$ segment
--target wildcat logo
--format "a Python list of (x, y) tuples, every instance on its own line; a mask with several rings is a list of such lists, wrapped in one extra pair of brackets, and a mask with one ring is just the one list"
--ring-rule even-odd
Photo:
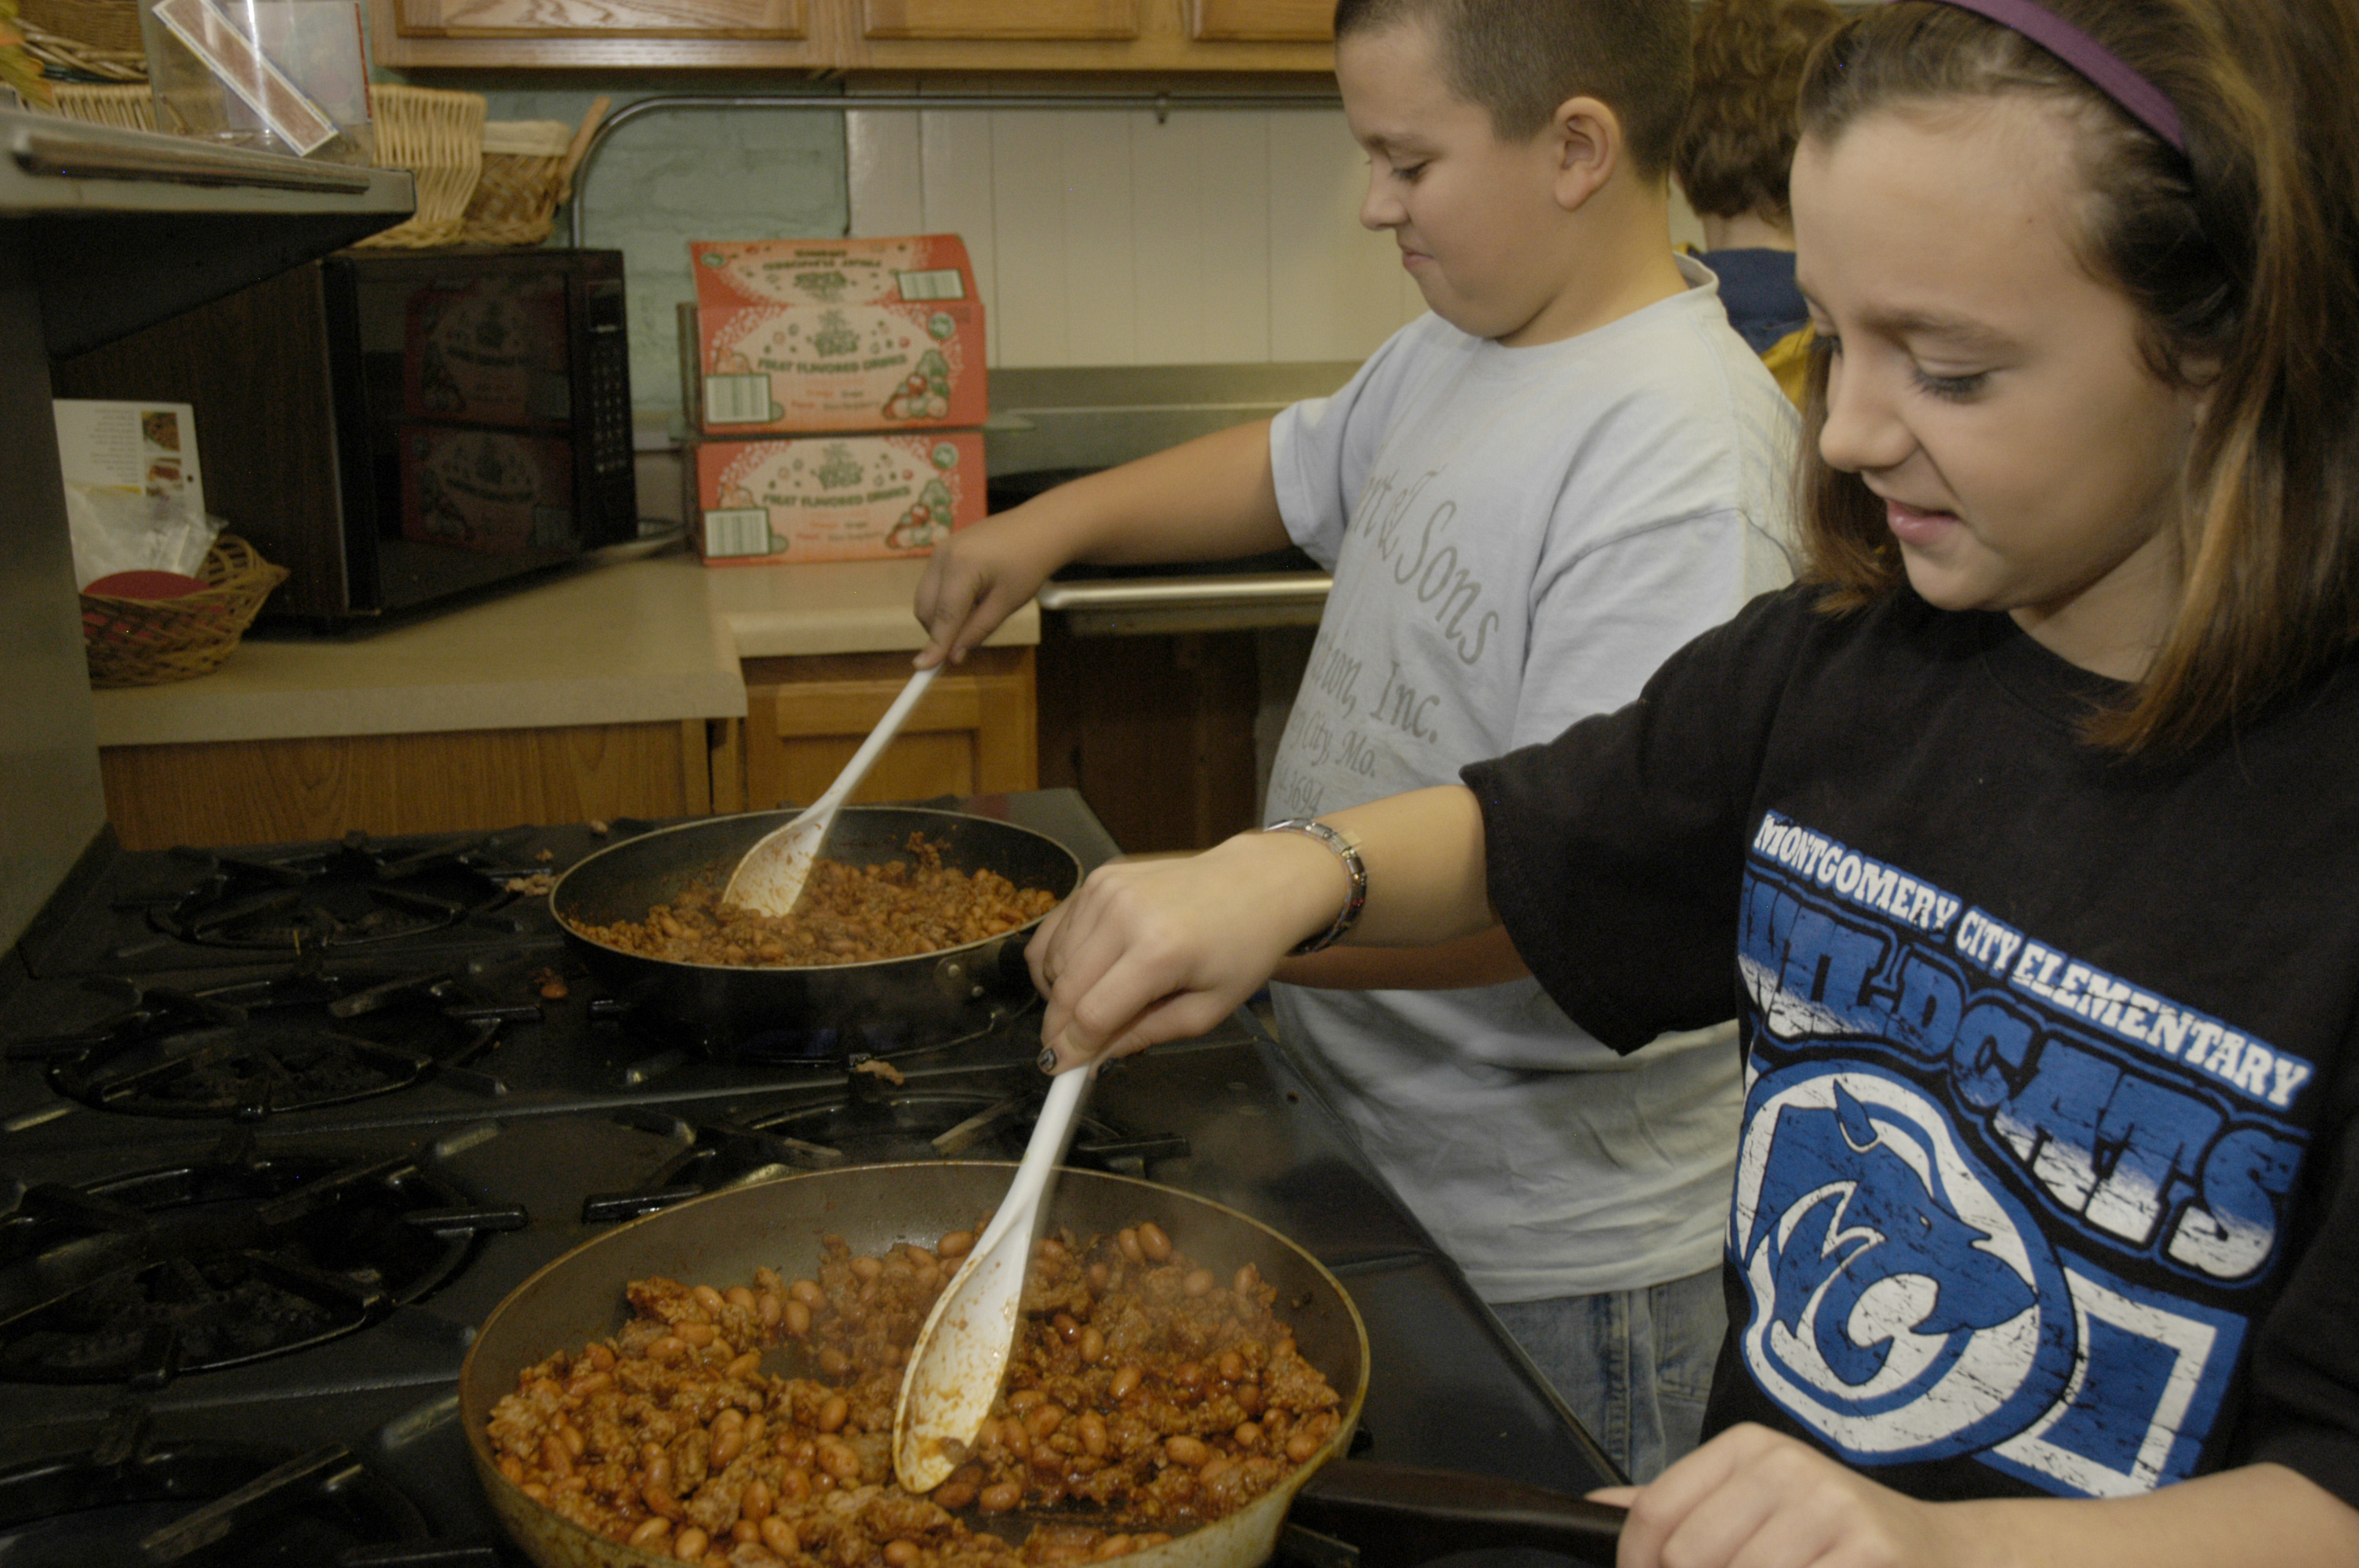
[(2061, 1266), (2033, 1224), (1969, 1163), (1942, 1112), (1906, 1083), (1869, 1068), (1819, 1064), (1759, 1079), (1739, 1164), (1731, 1242), (1753, 1298), (1743, 1346), (1749, 1368), (1769, 1397), (1858, 1465), (1892, 1464), (1940, 1458), (1984, 1448), (2031, 1425), (2060, 1394), (2073, 1367), (2075, 1325)]

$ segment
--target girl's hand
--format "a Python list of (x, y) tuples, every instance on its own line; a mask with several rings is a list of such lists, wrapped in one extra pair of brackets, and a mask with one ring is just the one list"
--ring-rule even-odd
[(1940, 1505), (1919, 1502), (1878, 1484), (1792, 1439), (1755, 1425), (1738, 1425), (1677, 1463), (1648, 1487), (1608, 1488), (1592, 1496), (1631, 1509), (1620, 1538), (1617, 1568), (1963, 1568), (1975, 1562), (1973, 1543), (1940, 1524)]
[(1293, 946), (1326, 928), (1349, 895), (1349, 880), (1332, 852), (1302, 835), (1246, 833), (1192, 858), (1113, 863), (1093, 872), (1074, 895), (1049, 914), (1026, 951), (1033, 979), (1048, 999), (1041, 1036), (1062, 1069), (1204, 1033), (1243, 1004)]

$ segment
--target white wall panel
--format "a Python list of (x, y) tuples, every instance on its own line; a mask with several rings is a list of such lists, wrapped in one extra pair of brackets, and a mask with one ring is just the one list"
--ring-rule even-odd
[(1132, 115), (1136, 200), (1131, 220), (1136, 241), (1137, 315), (1135, 363), (1262, 362), (1270, 359), (1268, 184), (1268, 119), (1266, 113), (1172, 114), (1159, 125), (1152, 114)]
[(853, 111), (847, 143), (852, 232), (954, 232), (965, 236), (984, 302), (993, 365), (1238, 362), (1360, 358), (1424, 307), (1389, 241), (1357, 225), (1365, 165), (1336, 111), (1188, 111), (1163, 119), (1145, 111)]
[(1132, 146), (1135, 115), (1119, 112), (1060, 114), (1064, 185), (1063, 225), (1066, 335), (1065, 364), (1136, 363), (1137, 303), (1133, 217), (1136, 202)]
[(1404, 320), (1397, 249), (1388, 237), (1361, 229), (1357, 216), (1365, 188), (1365, 165), (1338, 114), (1272, 113), (1270, 119), (1270, 165), (1272, 360), (1353, 360), (1371, 351)]

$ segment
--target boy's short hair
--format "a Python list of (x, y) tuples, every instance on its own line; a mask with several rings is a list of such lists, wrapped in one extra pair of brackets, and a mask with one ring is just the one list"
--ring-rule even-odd
[(1333, 21), (1336, 38), (1409, 22), (1428, 22), (1439, 39), (1448, 84), (1454, 96), (1485, 109), (1501, 141), (1524, 141), (1538, 134), (1566, 100), (1586, 94), (1605, 103), (1619, 119), (1634, 171), (1645, 179), (1666, 175), (1688, 98), (1692, 67), (1688, 0), (1338, 0)]
[(1811, 49), (1843, 21), (1832, 0), (1706, 0), (1694, 16), (1694, 89), (1673, 151), (1672, 172), (1691, 208), (1701, 216), (1730, 218), (1753, 214), (1787, 227), (1791, 221), (1788, 182), (1798, 135), (1797, 105), (1803, 71)]

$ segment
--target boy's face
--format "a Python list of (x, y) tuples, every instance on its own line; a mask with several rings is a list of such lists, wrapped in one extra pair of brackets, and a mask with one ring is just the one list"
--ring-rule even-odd
[(1392, 232), (1427, 303), (1439, 315), (1465, 332), (1512, 346), (1552, 341), (1559, 319), (1570, 315), (1564, 211), (1555, 193), (1562, 145), (1549, 128), (1526, 144), (1500, 141), (1486, 109), (1454, 96), (1445, 83), (1440, 43), (1429, 23), (1415, 21), (1347, 35), (1337, 46), (1336, 70), (1349, 125), (1370, 157), (1370, 184), (1360, 215), (1364, 226)]
[(1821, 456), (1881, 497), (1913, 588), (1942, 609), (2006, 610), (2034, 637), (2071, 662), (2118, 677), (2138, 675), (2176, 601), (2177, 476), (2201, 403), (2198, 394), (2158, 378), (2140, 351), (2140, 313), (2125, 294), (2086, 271), (2072, 251), (2075, 218), (2089, 200), (2076, 165), (2076, 128), (2062, 110), (2021, 94), (1919, 113), (1872, 111), (1828, 142), (1806, 138), (1792, 169), (1799, 282), (1832, 353)]

